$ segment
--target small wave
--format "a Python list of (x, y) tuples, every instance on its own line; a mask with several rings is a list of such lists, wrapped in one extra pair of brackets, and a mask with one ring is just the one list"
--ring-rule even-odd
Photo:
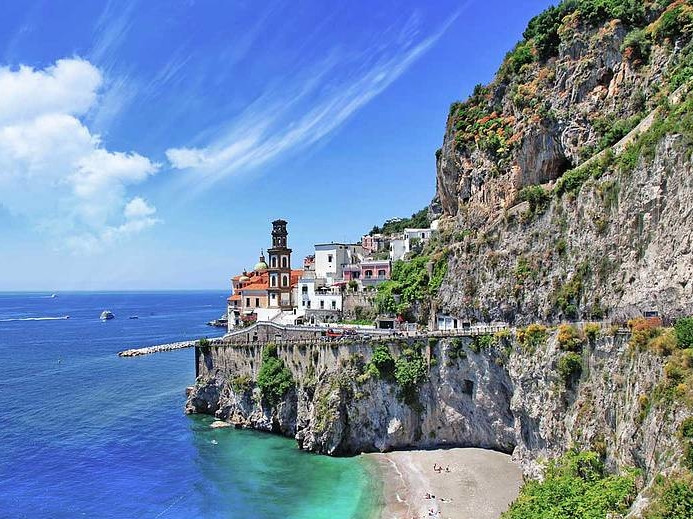
[(56, 317), (34, 317), (14, 318), (0, 319), (0, 322), (8, 322), (29, 321), (42, 321), (61, 320), (65, 320), (71, 318), (68, 316), (60, 316)]

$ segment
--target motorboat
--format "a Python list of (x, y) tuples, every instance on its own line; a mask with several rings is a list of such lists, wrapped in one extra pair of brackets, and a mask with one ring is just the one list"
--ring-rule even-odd
[(115, 318), (115, 315), (109, 310), (104, 310), (101, 314), (100, 319), (103, 321), (110, 320)]

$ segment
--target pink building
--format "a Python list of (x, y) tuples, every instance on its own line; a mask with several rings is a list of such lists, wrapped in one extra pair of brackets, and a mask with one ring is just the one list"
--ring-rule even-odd
[(343, 277), (344, 281), (347, 281), (360, 279), (361, 275), (361, 268), (359, 264), (353, 264), (349, 265), (345, 265), (343, 268)]
[(382, 234), (377, 234), (373, 235), (366, 235), (362, 236), (361, 246), (368, 252), (372, 253), (380, 251), (386, 248), (387, 241)]
[(389, 260), (367, 260), (360, 263), (361, 272), (361, 280), (364, 281), (368, 280), (377, 281), (384, 281), (390, 279), (391, 269), (391, 264)]

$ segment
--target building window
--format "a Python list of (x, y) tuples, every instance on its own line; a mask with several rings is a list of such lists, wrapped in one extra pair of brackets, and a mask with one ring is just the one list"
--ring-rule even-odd
[(288, 276), (284, 275), (283, 277), (282, 275), (282, 286), (287, 287), (288, 285)]
[(282, 268), (287, 268), (288, 266), (288, 261), (286, 256), (282, 257)]
[(308, 294), (308, 289), (307, 285), (303, 285), (302, 288), (302, 294)]
[(307, 308), (311, 308), (311, 302), (309, 299), (307, 302)]
[(275, 268), (277, 267), (277, 258), (276, 256), (272, 256), (271, 261), (272, 267)]
[(336, 310), (336, 301), (334, 300), (332, 300), (331, 305), (333, 310)]
[(386, 271), (384, 270), (378, 270), (378, 277), (380, 278), (384, 278), (386, 274)]
[(328, 263), (332, 263), (333, 261), (333, 255), (329, 254), (331, 255), (328, 255)]
[(320, 302), (320, 308), (323, 309), (324, 309), (324, 300), (321, 299)]
[(259, 307), (260, 306), (260, 302), (259, 298), (255, 298), (255, 307)]
[(276, 276), (272, 276), (271, 279), (271, 285), (272, 287), (276, 287), (276, 284), (277, 280)]
[(248, 298), (250, 297), (246, 298), (246, 306), (249, 307), (250, 307), (250, 298)]
[(366, 279), (370, 279), (373, 275), (373, 271), (371, 270), (366, 270), (365, 273), (365, 277)]

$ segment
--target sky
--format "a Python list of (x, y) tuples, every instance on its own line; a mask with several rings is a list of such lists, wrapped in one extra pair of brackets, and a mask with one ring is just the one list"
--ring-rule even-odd
[(476, 84), (490, 81), (507, 51), (518, 41), (529, 19), (550, 5), (550, 1), (517, 1), (299, 0), (295, 1), (165, 0), (0, 0), (0, 219), (0, 291), (226, 289), (231, 276), (254, 265), (262, 248), (269, 247), (271, 220), (286, 219), (296, 267), (315, 243), (356, 241), (374, 225), (392, 217), (407, 216), (428, 205), (435, 193), (435, 150), (441, 146), (450, 103), (467, 98)]

